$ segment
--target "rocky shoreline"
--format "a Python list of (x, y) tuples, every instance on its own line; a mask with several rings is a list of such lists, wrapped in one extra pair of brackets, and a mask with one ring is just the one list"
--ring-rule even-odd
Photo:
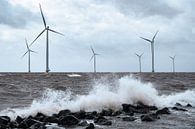
[(82, 128), (87, 129), (91, 129), (98, 128), (98, 126), (108, 126), (112, 125), (112, 120), (109, 118), (116, 117), (124, 121), (129, 122), (134, 121), (139, 119), (143, 122), (150, 122), (155, 121), (160, 119), (161, 115), (171, 115), (172, 110), (178, 111), (187, 112), (190, 107), (191, 109), (192, 105), (188, 104), (184, 106), (179, 103), (176, 103), (174, 107), (165, 107), (161, 109), (160, 109), (155, 106), (144, 105), (143, 103), (139, 102), (134, 105), (128, 104), (124, 104), (120, 105), (122, 106), (121, 110), (113, 111), (115, 110), (109, 109), (105, 110), (105, 109), (100, 112), (95, 111), (91, 112), (80, 111), (78, 112), (71, 112), (71, 111), (67, 109), (59, 111), (59, 113), (48, 116), (42, 113), (38, 113), (34, 116), (30, 116), (26, 118), (22, 118), (21, 116), (17, 116), (17, 118), (13, 121), (7, 116), (0, 116), (0, 129), (63, 129), (68, 127), (72, 127), (73, 128), (79, 126)]

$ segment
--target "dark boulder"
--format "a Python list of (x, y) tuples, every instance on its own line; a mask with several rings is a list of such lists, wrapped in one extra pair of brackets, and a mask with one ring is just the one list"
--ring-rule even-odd
[(46, 129), (45, 125), (40, 123), (36, 123), (34, 124), (29, 128), (32, 129)]
[(95, 127), (93, 123), (91, 123), (85, 128), (88, 129), (94, 129)]
[(34, 118), (35, 119), (39, 121), (43, 121), (47, 116), (44, 114), (39, 112), (39, 113), (36, 114)]
[(12, 121), (7, 125), (11, 128), (17, 128), (18, 127), (18, 123), (16, 121)]
[(183, 108), (173, 107), (172, 106), (172, 110), (181, 111), (187, 111), (187, 110)]
[(71, 113), (71, 111), (67, 109), (63, 110), (61, 110), (58, 114), (59, 117), (64, 116), (70, 115)]
[(113, 110), (111, 109), (107, 109), (109, 110), (102, 110), (100, 114), (102, 116), (112, 116), (113, 112)]
[(112, 122), (105, 118), (106, 117), (101, 116), (97, 117), (95, 120), (94, 118), (94, 123), (98, 124), (99, 125), (112, 125)]
[(157, 114), (153, 113), (149, 114), (146, 114), (141, 116), (141, 121), (152, 122), (150, 121), (155, 121), (156, 119), (160, 119), (160, 118)]
[(180, 103), (176, 103), (175, 106), (177, 106), (181, 107), (182, 105)]
[(0, 125), (6, 125), (10, 122), (10, 118), (7, 116), (0, 116)]
[(168, 108), (166, 106), (165, 108), (161, 109), (156, 112), (157, 116), (159, 114), (171, 114)]
[[(122, 111), (119, 110), (114, 112), (113, 111), (112, 116), (117, 116), (123, 113), (122, 112)], [(132, 113), (131, 115), (133, 115)]]
[(37, 123), (42, 124), (44, 123), (41, 122), (36, 120), (31, 118), (32, 117), (29, 117), (25, 119), (18, 125), (18, 128), (28, 128)]
[(22, 117), (18, 116), (17, 116), (15, 120), (19, 125), (24, 119)]
[(52, 116), (48, 116), (44, 118), (43, 121), (44, 122), (54, 123), (58, 123), (59, 121), (60, 120), (56, 117)]
[(140, 109), (151, 110), (157, 110), (159, 109), (155, 106), (146, 105), (141, 102), (138, 102), (136, 106), (135, 107), (136, 109)]
[(72, 113), (72, 115), (73, 115), (79, 119), (85, 119), (86, 115), (86, 112), (82, 110), (79, 112)]
[(63, 116), (59, 118), (59, 120), (58, 124), (68, 126), (77, 125), (79, 123), (79, 119), (72, 115), (66, 115), (68, 116)]
[(125, 121), (135, 121), (137, 119), (135, 117), (129, 116), (127, 117), (123, 117), (122, 120)]
[(188, 103), (186, 106), (187, 107), (192, 107), (192, 105)]

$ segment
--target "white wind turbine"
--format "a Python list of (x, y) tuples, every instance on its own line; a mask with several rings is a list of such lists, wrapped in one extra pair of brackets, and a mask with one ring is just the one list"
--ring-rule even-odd
[(142, 72), (142, 69), (141, 58), (143, 55), (143, 53), (139, 55), (140, 54), (135, 53), (135, 54), (138, 58), (139, 62), (139, 71)]
[(96, 52), (94, 50), (91, 46), (91, 50), (93, 54), (90, 60), (90, 62), (93, 58), (94, 60), (94, 73), (96, 73), (96, 56), (101, 54), (94, 53)]
[(172, 61), (172, 69), (174, 73), (175, 71), (175, 57), (177, 56), (170, 57), (172, 56), (169, 56)]
[(28, 44), (27, 39), (25, 39), (27, 50), (23, 55), (22, 58), (27, 54), (28, 54), (28, 71), (30, 74), (31, 70), (31, 51), (33, 53), (37, 53), (35, 51), (31, 50)]
[(151, 43), (151, 47), (152, 59), (152, 72), (155, 72), (154, 67), (154, 44), (155, 38), (159, 31), (157, 31), (153, 37), (152, 40), (146, 38), (140, 37), (142, 39)]
[(43, 30), (35, 39), (30, 45), (30, 46), (43, 34), (46, 30), (46, 72), (48, 73), (50, 71), (49, 66), (49, 31), (60, 35), (65, 36), (63, 34), (49, 28), (51, 27), (47, 26), (43, 13), (40, 3), (39, 6), (41, 14), (43, 20), (44, 28)]

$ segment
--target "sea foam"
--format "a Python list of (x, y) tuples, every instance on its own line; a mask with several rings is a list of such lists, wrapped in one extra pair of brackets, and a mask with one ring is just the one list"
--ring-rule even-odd
[(41, 98), (33, 100), (31, 106), (22, 108), (12, 109), (7, 109), (0, 112), (0, 115), (5, 115), (9, 116), (13, 119), (18, 115), (23, 116), (21, 117), (26, 117), (30, 115), (35, 115), (38, 111), (48, 115), (51, 115), (58, 112), (63, 109), (69, 109), (72, 111), (78, 111), (82, 110), (91, 111), (95, 111), (93, 110), (99, 111), (105, 108), (111, 108), (116, 110), (121, 108), (121, 104), (125, 103), (132, 104), (137, 102), (141, 102), (148, 105), (154, 105), (158, 107), (173, 106), (177, 102), (184, 104), (190, 103), (195, 107), (195, 90), (189, 90), (179, 93), (174, 93), (170, 95), (159, 95), (159, 93), (151, 83), (142, 83), (141, 81), (129, 76), (125, 76), (127, 77), (123, 77), (116, 81), (118, 85), (114, 86), (111, 86), (108, 84), (99, 83), (93, 86), (92, 90), (86, 95), (73, 95), (69, 90), (63, 91), (48, 89), (45, 90)]

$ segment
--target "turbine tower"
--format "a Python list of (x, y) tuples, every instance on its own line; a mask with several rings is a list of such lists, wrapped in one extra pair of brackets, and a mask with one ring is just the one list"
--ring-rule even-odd
[(155, 72), (154, 68), (155, 70), (154, 65), (154, 44), (155, 38), (159, 31), (157, 31), (153, 37), (152, 40), (146, 38), (140, 37), (142, 39), (146, 41), (151, 43), (151, 47), (152, 59), (152, 72)]
[(135, 53), (136, 57), (137, 56), (139, 60), (139, 68), (140, 74), (142, 71), (141, 62), (141, 58), (143, 54), (143, 53), (139, 55), (140, 54)]
[(47, 26), (44, 15), (43, 16), (43, 12), (40, 3), (39, 6), (41, 14), (43, 20), (44, 28), (43, 30), (35, 39), (30, 45), (30, 46), (43, 34), (46, 30), (46, 73), (48, 73), (50, 71), (49, 66), (49, 31), (60, 35), (65, 36), (63, 34), (49, 28), (51, 27)]
[(90, 60), (90, 62), (93, 58), (94, 60), (94, 73), (96, 73), (96, 56), (101, 54), (94, 53), (96, 52), (94, 50), (91, 46), (91, 50), (93, 54)]
[(31, 70), (31, 52), (36, 53), (36, 52), (31, 50), (28, 44), (27, 39), (25, 39), (27, 50), (23, 55), (22, 58), (28, 53), (28, 71), (30, 74)]
[(174, 73), (175, 71), (175, 56), (171, 57), (172, 56), (168, 56), (171, 58), (172, 62), (172, 67)]

